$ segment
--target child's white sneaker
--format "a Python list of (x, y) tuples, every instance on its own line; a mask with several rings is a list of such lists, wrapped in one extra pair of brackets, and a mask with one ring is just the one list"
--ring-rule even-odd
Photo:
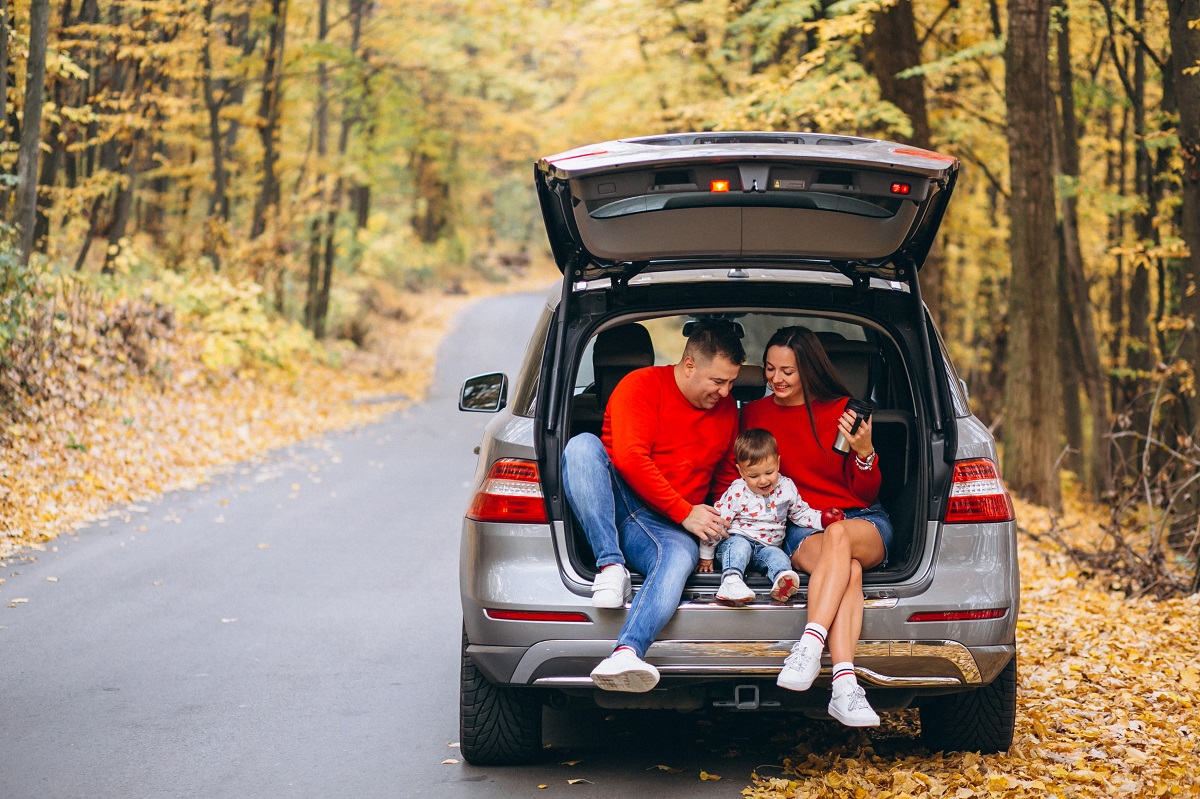
[(801, 641), (794, 644), (777, 679), (777, 686), (794, 691), (804, 691), (809, 689), (820, 670), (822, 648), (812, 636), (804, 636)]
[(716, 599), (720, 601), (741, 604), (752, 601), (755, 597), (755, 593), (746, 585), (742, 577), (731, 573), (723, 577), (722, 582), (716, 594)]
[(659, 672), (654, 666), (642, 660), (628, 647), (620, 647), (611, 655), (596, 666), (590, 674), (592, 681), (602, 690), (640, 693), (650, 691), (659, 682)]
[(836, 684), (827, 710), (831, 716), (848, 727), (871, 727), (880, 725), (880, 718), (870, 705), (866, 697), (864, 689), (855, 682), (850, 688), (839, 691)]
[(796, 592), (799, 586), (799, 577), (797, 573), (791, 570), (785, 570), (777, 576), (774, 581), (770, 595), (773, 600), (783, 603), (788, 601)]
[(592, 603), (595, 608), (621, 608), (631, 597), (631, 584), (629, 572), (623, 565), (612, 565), (604, 568), (595, 576), (592, 587)]

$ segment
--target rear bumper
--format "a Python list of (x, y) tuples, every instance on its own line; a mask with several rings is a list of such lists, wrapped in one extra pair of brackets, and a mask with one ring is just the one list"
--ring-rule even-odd
[[(989, 684), (1015, 653), (1014, 645), (968, 647), (956, 641), (922, 640), (918, 641), (860, 641), (855, 652), (855, 668), (861, 682), (867, 686), (902, 689), (961, 689)], [(659, 669), (665, 688), (688, 682), (775, 678), (795, 639), (774, 641), (655, 641), (645, 658)], [(545, 640), (527, 648), (469, 645), (467, 651), (475, 663), (493, 683), (550, 688), (593, 688), (589, 675), (591, 668), (612, 651), (612, 640)], [(819, 682), (831, 678), (831, 664), (826, 654)]]

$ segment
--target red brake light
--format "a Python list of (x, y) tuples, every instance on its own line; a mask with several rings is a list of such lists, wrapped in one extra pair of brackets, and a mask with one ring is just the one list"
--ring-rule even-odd
[(484, 613), (488, 618), (496, 620), (529, 621), (591, 623), (591, 619), (587, 615), (577, 612), (529, 611), (523, 611), (487, 608)]
[(955, 462), (949, 499), (944, 523), (1004, 522), (1013, 520), (1015, 516), (1013, 505), (994, 462), (986, 458)]
[(995, 619), (1003, 617), (1007, 612), (1006, 607), (982, 610), (969, 610), (934, 612), (918, 612), (910, 615), (907, 622), (939, 622), (985, 620)]
[(547, 518), (536, 462), (512, 459), (500, 459), (493, 464), (473, 500), (466, 514), (468, 518), (488, 522), (547, 523)]
[(717, 193), (730, 192), (730, 180), (710, 180), (710, 192)]
[(896, 182), (891, 184), (891, 193), (899, 195), (908, 195), (911, 191), (911, 185), (907, 183)]

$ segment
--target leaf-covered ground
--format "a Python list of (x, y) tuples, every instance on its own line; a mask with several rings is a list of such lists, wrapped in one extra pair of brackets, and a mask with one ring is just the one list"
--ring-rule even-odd
[[(1200, 595), (1167, 601), (1128, 598), (1078, 574), (1056, 546), (1040, 535), (1051, 522), (1042, 509), (1019, 503), (1022, 602), (1018, 626), (1019, 672), (1017, 724), (1013, 747), (1003, 755), (929, 753), (915, 740), (919, 724), (915, 713), (883, 714), (883, 727), (869, 733), (852, 733), (834, 724), (806, 727), (804, 738), (783, 742), (784, 772), (762, 769), (742, 795), (765, 799), (821, 797), (900, 799), (907, 797), (1117, 797), (1200, 796)], [(1075, 529), (1092, 535), (1086, 516), (1075, 510)]]
[[(1200, 796), (1200, 595), (1167, 601), (1129, 598), (1080, 573), (1043, 532), (1052, 521), (1040, 508), (1018, 504), (1023, 588), (1019, 633), (1018, 719), (1014, 746), (1004, 755), (929, 753), (919, 745), (917, 713), (885, 714), (882, 728), (864, 734), (816, 722), (776, 738), (782, 768), (760, 768), (742, 794), (767, 799), (802, 797), (1021, 797)], [(281, 378), (267, 374), (217, 380), (202, 365), (212, 337), (184, 331), (159, 345), (173, 366), (168, 380), (160, 374), (119, 371), (120, 380), (88, 381), (89, 354), (71, 367), (83, 370), (63, 397), (40, 410), (36, 424), (12, 424), (0, 446), (0, 559), (101, 517), (112, 507), (203, 481), (214, 469), (325, 431), (365, 423), (423, 393), (432, 374), (434, 351), (445, 326), (468, 297), (429, 294), (413, 297), (389, 319), (376, 321), (374, 353), (348, 353), (340, 370), (315, 360)], [(1079, 535), (1099, 535), (1085, 513), (1077, 509), (1067, 525)]]

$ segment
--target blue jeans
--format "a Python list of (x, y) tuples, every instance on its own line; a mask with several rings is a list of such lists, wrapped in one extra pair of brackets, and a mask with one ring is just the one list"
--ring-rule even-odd
[(789, 556), (778, 546), (770, 546), (738, 534), (731, 534), (716, 547), (715, 556), (722, 564), (722, 575), (736, 574), (744, 578), (747, 567), (751, 566), (758, 570), (764, 572), (773, 583), (781, 572), (791, 569)]
[(565, 447), (562, 460), (564, 491), (594, 553), (598, 567), (613, 564), (625, 564), (645, 576), (641, 588), (634, 596), (626, 621), (619, 634), (617, 645), (631, 647), (641, 658), (676, 611), (686, 582), (698, 563), (698, 540), (680, 526), (647, 507), (618, 474), (600, 440), (594, 435), (585, 433), (573, 437)]
[[(876, 568), (886, 567), (893, 543), (894, 537), (893, 526), (887, 513), (880, 503), (876, 502), (869, 507), (845, 511), (845, 518), (849, 519), (860, 518), (872, 523), (880, 534), (885, 550), (884, 559)], [(819, 531), (814, 528), (800, 527), (790, 522), (787, 525), (785, 540), (783, 544), (783, 551), (790, 556), (808, 536)]]

